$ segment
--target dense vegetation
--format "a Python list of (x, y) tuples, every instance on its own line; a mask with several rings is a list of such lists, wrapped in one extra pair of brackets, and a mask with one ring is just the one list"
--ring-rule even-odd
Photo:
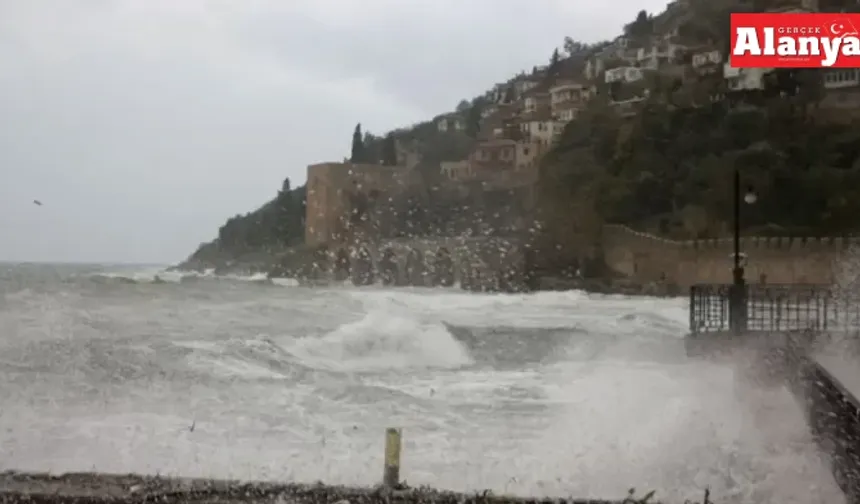
[(201, 245), (189, 260), (217, 264), (249, 254), (257, 252), (276, 252), (303, 242), (304, 236), (306, 193), (304, 185), (293, 189), (287, 177), (275, 197), (256, 210), (243, 215), (237, 215), (230, 218), (219, 229), (217, 239)]
[(771, 227), (775, 233), (836, 234), (856, 230), (860, 196), (860, 123), (820, 124), (806, 114), (804, 108), (785, 98), (771, 98), (755, 108), (736, 108), (728, 101), (697, 108), (677, 109), (655, 100), (646, 104), (641, 114), (625, 123), (606, 108), (591, 110), (589, 120), (570, 123), (557, 146), (545, 160), (542, 189), (555, 202), (588, 201), (600, 219), (682, 237), (703, 237), (723, 234), (732, 218), (732, 194), (733, 169), (739, 169), (745, 184), (753, 187), (759, 198), (754, 206), (744, 209), (746, 225), (764, 232)]
[[(756, 204), (743, 208), (742, 226), (750, 233), (782, 235), (837, 235), (858, 231), (856, 217), (860, 208), (860, 122), (851, 119), (850, 109), (825, 116), (819, 108), (824, 92), (820, 70), (779, 70), (766, 76), (764, 91), (727, 94), (721, 73), (685, 79), (656, 76), (646, 83), (649, 91), (638, 115), (621, 118), (608, 104), (619, 92), (617, 85), (603, 90), (579, 119), (568, 124), (555, 148), (543, 159), (540, 190), (551, 233), (564, 229), (594, 230), (603, 222), (623, 223), (638, 229), (676, 238), (725, 236), (733, 220), (732, 189), (734, 170), (740, 171), (744, 186), (751, 186), (759, 197)], [(712, 15), (696, 17), (682, 27), (692, 39), (714, 40), (728, 22), (728, 10), (711, 5)], [(637, 36), (648, 36), (661, 20), (642, 13), (624, 29), (634, 44)], [(724, 46), (721, 40), (711, 47)]]

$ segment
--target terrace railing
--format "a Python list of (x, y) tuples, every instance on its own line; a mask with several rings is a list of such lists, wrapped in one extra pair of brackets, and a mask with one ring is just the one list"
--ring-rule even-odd
[[(825, 331), (860, 330), (860, 298), (830, 286), (806, 284), (775, 285), (748, 285), (743, 287), (745, 300), (742, 329), (748, 331), (781, 332), (788, 331)], [(690, 289), (690, 333), (726, 332), (732, 330), (730, 312), (730, 298), (732, 286), (725, 284), (699, 284)]]

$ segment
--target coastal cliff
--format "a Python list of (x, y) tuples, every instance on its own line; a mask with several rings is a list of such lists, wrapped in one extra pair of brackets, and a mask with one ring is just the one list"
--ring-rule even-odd
[[(678, 242), (726, 237), (732, 217), (732, 169), (740, 170), (744, 185), (754, 189), (759, 201), (743, 213), (743, 234), (760, 236), (846, 236), (857, 230), (856, 216), (860, 207), (860, 73), (856, 70), (736, 70), (726, 64), (729, 13), (788, 8), (787, 2), (716, 2), (674, 1), (661, 13), (638, 12), (615, 39), (591, 44), (566, 37), (562, 49), (551, 50), (546, 62), (521, 72), (428, 121), (379, 136), (354, 128), (347, 171), (360, 177), (360, 166), (387, 166), (402, 174), (402, 189), (369, 195), (362, 215), (394, 215), (387, 237), (411, 237), (528, 234), (533, 250), (530, 265), (543, 277), (572, 278), (577, 268), (595, 278), (640, 278), (641, 274), (604, 264), (579, 269), (580, 263), (604, 261), (603, 233), (607, 222)], [(214, 241), (202, 245), (180, 268), (261, 271), (281, 270), (286, 257), (313, 257), (304, 253), (308, 208), (330, 205), (304, 186), (292, 190), (288, 181), (273, 200), (253, 212), (227, 220)], [(451, 227), (444, 222), (455, 218), (473, 222)], [(355, 208), (341, 205), (339, 212), (355, 212)]]

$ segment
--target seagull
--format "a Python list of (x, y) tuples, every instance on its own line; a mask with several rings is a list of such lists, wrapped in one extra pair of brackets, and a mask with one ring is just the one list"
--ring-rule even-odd
[(42, 206), (42, 202), (38, 200), (34, 199), (33, 202), (34, 204), (38, 206)]

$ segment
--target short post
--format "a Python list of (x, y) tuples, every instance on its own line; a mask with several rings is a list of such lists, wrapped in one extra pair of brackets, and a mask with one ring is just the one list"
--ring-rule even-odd
[(402, 430), (395, 428), (387, 428), (386, 431), (384, 464), (383, 485), (389, 488), (393, 488), (399, 485), (400, 475), (401, 441)]

